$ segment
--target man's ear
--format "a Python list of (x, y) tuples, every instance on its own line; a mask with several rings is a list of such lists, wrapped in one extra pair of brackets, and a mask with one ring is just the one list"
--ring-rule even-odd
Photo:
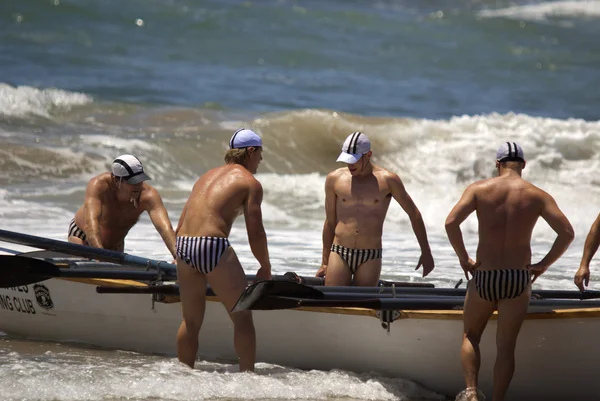
[(370, 149), (367, 153), (367, 155), (370, 159), (372, 156), (372, 152)]

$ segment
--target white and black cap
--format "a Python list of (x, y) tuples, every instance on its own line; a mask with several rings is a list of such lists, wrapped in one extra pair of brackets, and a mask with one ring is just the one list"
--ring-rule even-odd
[(125, 154), (114, 159), (112, 166), (112, 174), (115, 176), (124, 180), (129, 184), (136, 184), (151, 179), (144, 171), (141, 161), (136, 156)]
[(525, 158), (523, 150), (521, 146), (515, 142), (504, 142), (498, 149), (496, 155), (496, 160), (500, 162), (513, 161), (517, 161), (524, 162)]
[(260, 136), (253, 131), (245, 128), (241, 128), (234, 133), (231, 138), (229, 142), (229, 149), (235, 149), (251, 147), (262, 147), (262, 141)]
[(353, 164), (358, 162), (363, 154), (367, 153), (371, 150), (371, 146), (370, 141), (366, 135), (360, 132), (355, 132), (347, 137), (342, 147), (342, 151), (337, 160), (337, 162), (343, 162), (349, 164)]

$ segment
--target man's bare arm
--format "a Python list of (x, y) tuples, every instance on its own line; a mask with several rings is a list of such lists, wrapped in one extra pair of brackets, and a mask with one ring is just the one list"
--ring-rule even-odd
[(259, 263), (261, 269), (266, 269), (270, 276), (271, 267), (268, 250), (267, 239), (263, 224), (261, 206), (263, 195), (263, 190), (261, 184), (255, 179), (248, 184), (250, 185), (248, 197), (244, 207), (244, 213), (249, 242), (250, 247), (253, 254)]
[(419, 210), (408, 193), (407, 193), (403, 184), (399, 177), (395, 174), (392, 174), (388, 179), (388, 183), (392, 196), (407, 214), (410, 219), (412, 227), (422, 251), (429, 249), (429, 245), (426, 230), (422, 216)]
[(537, 279), (542, 274), (567, 250), (574, 237), (574, 231), (568, 219), (559, 208), (554, 199), (549, 195), (544, 193), (542, 200), (543, 202), (541, 216), (550, 226), (556, 232), (557, 237), (551, 248), (545, 257), (539, 262), (530, 266), (530, 269), (534, 275), (533, 280)]
[(84, 217), (86, 241), (90, 246), (98, 248), (103, 248), (100, 235), (100, 228), (99, 223), (102, 211), (102, 195), (106, 190), (106, 184), (101, 180), (94, 178), (87, 185), (84, 203)]
[(591, 261), (598, 249), (600, 245), (600, 213), (592, 225), (588, 234), (584, 245), (584, 249), (580, 265), (589, 268)]
[(579, 268), (575, 275), (574, 282), (581, 291), (584, 291), (584, 286), (589, 285), (590, 271), (590, 264), (592, 259), (600, 246), (600, 214), (599, 214), (590, 229), (585, 241), (583, 253)]
[(407, 214), (411, 222), (411, 225), (420, 246), (422, 254), (416, 269), (423, 265), (423, 277), (427, 276), (434, 268), (434, 263), (430, 248), (428, 241), (426, 229), (421, 213), (410, 196), (407, 192), (401, 180), (398, 175), (392, 173), (387, 177), (387, 182), (392, 196)]
[(329, 174), (326, 179), (325, 184), (325, 218), (322, 235), (323, 248), (322, 253), (322, 263), (316, 275), (318, 277), (323, 277), (326, 273), (329, 258), (335, 234), (335, 230), (337, 222), (337, 215), (336, 211), (337, 197), (334, 190), (335, 182), (336, 180), (333, 174)]
[(181, 228), (182, 225), (186, 215), (189, 201), (189, 199), (185, 204), (179, 219), (177, 227), (175, 231), (175, 235), (177, 235), (177, 234)]
[(176, 244), (175, 233), (174, 231), (166, 209), (158, 192), (153, 187), (147, 187), (147, 194), (148, 204), (147, 211), (152, 222), (155, 228), (163, 240), (174, 259), (176, 259)]
[(461, 265), (465, 270), (465, 264), (469, 264), (469, 256), (465, 246), (460, 226), (472, 212), (477, 209), (475, 184), (471, 184), (464, 192), (457, 204), (453, 208), (447, 217), (445, 224), (447, 235), (452, 246), (459, 259)]

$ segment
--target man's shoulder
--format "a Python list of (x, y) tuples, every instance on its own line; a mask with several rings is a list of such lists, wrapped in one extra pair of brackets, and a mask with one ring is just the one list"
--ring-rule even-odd
[(465, 193), (469, 192), (475, 194), (475, 195), (484, 191), (484, 192), (489, 190), (497, 185), (496, 180), (497, 176), (492, 178), (488, 178), (477, 180), (468, 184), (465, 189)]
[(486, 178), (478, 180), (475, 181), (470, 184), (469, 183), (469, 187), (477, 188), (478, 187), (483, 187), (491, 185), (495, 185), (496, 182), (498, 177), (494, 177), (490, 178)]
[(92, 188), (96, 190), (104, 190), (109, 188), (109, 185), (111, 177), (111, 173), (105, 172), (91, 178), (88, 183), (88, 188)]
[(389, 178), (396, 179), (400, 179), (399, 175), (396, 173), (390, 170), (385, 168), (378, 165), (373, 165), (373, 171), (374, 175), (387, 179)]
[(147, 196), (155, 197), (156, 196), (160, 196), (160, 195), (157, 189), (150, 184), (146, 182), (143, 182), (142, 187), (142, 194), (144, 194)]
[(325, 185), (331, 187), (331, 188), (341, 181), (345, 181), (344, 178), (346, 177), (350, 177), (351, 175), (347, 167), (342, 167), (334, 170), (329, 173), (326, 177)]
[(509, 191), (517, 190), (520, 191), (526, 190), (529, 194), (536, 196), (535, 195), (543, 196), (548, 195), (546, 192), (532, 183), (522, 178), (518, 178), (517, 181), (507, 181), (501, 177), (493, 177), (490, 178), (479, 180), (472, 183), (469, 188), (476, 190), (486, 190), (494, 188), (504, 188)]
[(548, 197), (552, 198), (552, 196), (544, 190), (541, 188), (530, 182), (526, 180), (523, 180), (522, 184), (525, 189), (533, 196), (536, 196), (542, 198), (544, 197)]
[(342, 176), (347, 173), (348, 173), (348, 168), (346, 167), (340, 167), (328, 173), (327, 177), (330, 178), (337, 178)]

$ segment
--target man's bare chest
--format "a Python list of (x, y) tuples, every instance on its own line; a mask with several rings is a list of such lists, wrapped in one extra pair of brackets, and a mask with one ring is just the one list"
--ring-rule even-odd
[(143, 209), (138, 205), (137, 209), (132, 203), (127, 204), (125, 203), (109, 203), (102, 206), (101, 221), (106, 225), (115, 228), (131, 228), (138, 220), (143, 211)]
[(343, 185), (336, 188), (336, 193), (338, 202), (345, 206), (379, 207), (389, 204), (391, 196), (389, 188), (376, 182), (374, 183), (352, 183), (349, 185)]

